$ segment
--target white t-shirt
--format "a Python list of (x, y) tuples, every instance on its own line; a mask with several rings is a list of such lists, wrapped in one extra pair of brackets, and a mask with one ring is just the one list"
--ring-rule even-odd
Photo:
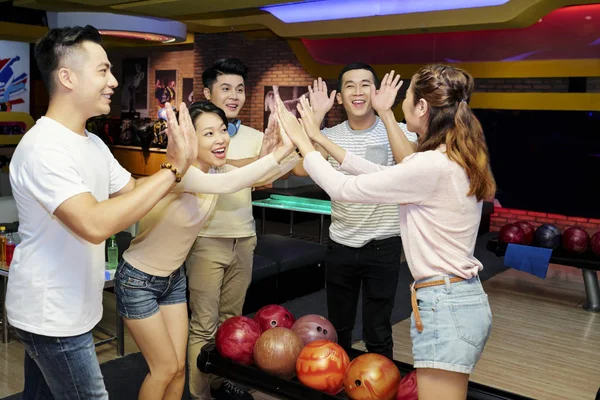
[[(373, 240), (380, 240), (400, 235), (399, 211), (397, 205), (381, 204), (361, 204), (338, 201), (331, 201), (331, 224), (329, 230), (330, 237), (333, 241), (350, 247), (359, 248)], [(370, 127), (364, 130), (353, 130), (347, 121), (330, 128), (326, 128), (322, 131), (330, 140), (346, 150), (377, 164), (391, 166), (395, 164), (385, 124), (377, 116), (375, 123)], [(410, 142), (415, 143), (418, 138), (416, 134), (408, 131), (405, 123), (397, 123)], [(333, 157), (327, 159), (333, 167), (338, 169), (339, 165)]]
[(50, 118), (42, 117), (24, 136), (15, 150), (10, 166), (10, 180), (19, 215), (19, 234), (22, 240), (15, 250), (10, 270), (6, 303), (9, 323), (15, 327), (36, 334), (57, 337), (74, 336), (90, 331), (102, 318), (102, 294), (104, 283), (105, 257), (105, 243), (95, 245), (79, 237), (52, 214), (66, 200), (81, 193), (89, 192), (100, 202), (108, 199), (109, 195), (122, 189), (130, 181), (130, 173), (121, 167), (105, 144), (96, 136), (86, 131), (87, 137), (79, 135)]

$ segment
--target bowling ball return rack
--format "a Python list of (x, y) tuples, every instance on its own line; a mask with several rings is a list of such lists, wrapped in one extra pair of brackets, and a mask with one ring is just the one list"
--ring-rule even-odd
[[(202, 372), (222, 377), (275, 396), (282, 399), (297, 400), (330, 400), (349, 399), (343, 391), (336, 395), (331, 395), (303, 385), (297, 378), (285, 379), (270, 374), (253, 365), (245, 366), (223, 357), (219, 354), (213, 341), (203, 347), (197, 359), (197, 367)], [(530, 398), (473, 382), (469, 382), (467, 400), (532, 400)], [(393, 360), (403, 377), (413, 370), (413, 365)], [(365, 353), (359, 350), (352, 349), (348, 354), (351, 360)]]
[[(588, 311), (600, 312), (600, 287), (597, 274), (597, 271), (600, 271), (600, 257), (596, 256), (590, 249), (581, 254), (573, 254), (560, 247), (553, 250), (549, 263), (558, 264), (581, 269), (583, 277), (586, 295), (586, 299), (583, 304), (583, 308)], [(486, 248), (497, 256), (502, 258), (505, 254), (507, 247), (500, 244), (497, 237), (488, 240), (486, 244)]]

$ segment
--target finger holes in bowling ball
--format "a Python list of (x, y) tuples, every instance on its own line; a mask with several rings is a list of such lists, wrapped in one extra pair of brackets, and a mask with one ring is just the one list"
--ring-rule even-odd
[(320, 332), (322, 331), (322, 328), (321, 327), (317, 327), (317, 331)]
[(277, 324), (277, 322), (273, 320), (271, 322), (271, 326), (276, 326)]
[(324, 335), (328, 335), (326, 334), (328, 333), (326, 329), (323, 330)]
[(360, 387), (362, 383), (361, 382), (360, 380), (356, 380), (355, 383), (356, 386), (359, 387)]

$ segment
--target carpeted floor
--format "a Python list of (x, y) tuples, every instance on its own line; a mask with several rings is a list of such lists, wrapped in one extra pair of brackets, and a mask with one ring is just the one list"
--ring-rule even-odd
[[(141, 384), (148, 371), (148, 367), (140, 352), (104, 363), (101, 366), (106, 386), (112, 400), (125, 400), (136, 399)], [(408, 266), (403, 262), (392, 317), (392, 323), (395, 324), (410, 317), (411, 311), (409, 286), (412, 280)], [(287, 308), (297, 317), (309, 314), (319, 314), (327, 317), (325, 289), (318, 292), (281, 304)], [(479, 277), (484, 281), (507, 269), (502, 264), (503, 258), (497, 257), (485, 249), (485, 244), (491, 237), (495, 237), (498, 233), (489, 233), (482, 236), (478, 239), (474, 255), (483, 263), (484, 268)], [(362, 339), (362, 316), (361, 307), (359, 307), (355, 327), (353, 333), (353, 338), (356, 342)], [(0, 400), (19, 400), (21, 395), (17, 394)], [(189, 399), (186, 383), (186, 391), (182, 399)]]

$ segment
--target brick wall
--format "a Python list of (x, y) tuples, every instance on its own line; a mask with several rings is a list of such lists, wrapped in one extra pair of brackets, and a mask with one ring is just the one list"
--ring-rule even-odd
[[(292, 50), (284, 40), (274, 36), (262, 37), (254, 37), (239, 33), (225, 33), (221, 34), (196, 34), (194, 49), (194, 89), (195, 99), (204, 98), (201, 78), (203, 70), (208, 67), (217, 59), (223, 57), (236, 57), (243, 61), (249, 67), (249, 73), (246, 85), (246, 102), (239, 116), (243, 123), (261, 131), (264, 129), (264, 104), (265, 86), (277, 85), (282, 86), (306, 86), (313, 83), (314, 77), (308, 74), (301, 65)], [(344, 120), (346, 115), (341, 106), (336, 105), (328, 115), (326, 122), (327, 126), (332, 126)], [(328, 82), (328, 88), (333, 90), (335, 83)]]
[(536, 227), (545, 223), (551, 223), (556, 225), (562, 230), (576, 225), (585, 228), (590, 235), (600, 230), (600, 219), (583, 218), (579, 217), (574, 217), (557, 214), (530, 211), (496, 207), (494, 214), (491, 214), (490, 231), (498, 231), (506, 224), (515, 222), (519, 220), (524, 220), (529, 222)]

